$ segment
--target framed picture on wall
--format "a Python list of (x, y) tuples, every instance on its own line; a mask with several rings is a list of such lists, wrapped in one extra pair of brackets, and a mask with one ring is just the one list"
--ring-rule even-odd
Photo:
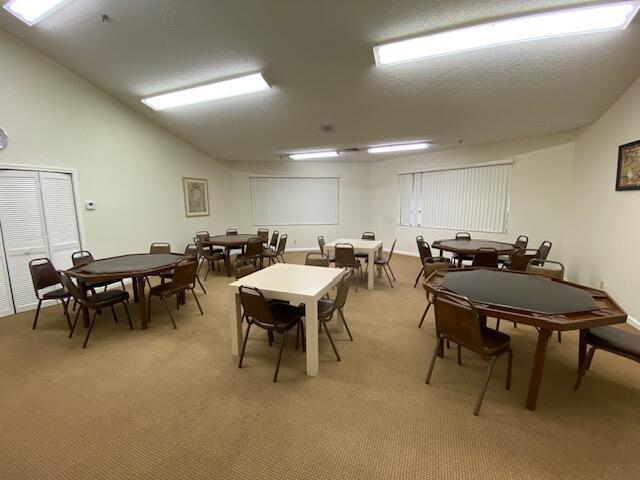
[(183, 177), (183, 186), (186, 217), (201, 216), (207, 216), (211, 213), (209, 212), (208, 189), (208, 185), (206, 179)]
[(617, 171), (616, 180), (616, 190), (619, 191), (640, 189), (640, 140), (619, 146)]

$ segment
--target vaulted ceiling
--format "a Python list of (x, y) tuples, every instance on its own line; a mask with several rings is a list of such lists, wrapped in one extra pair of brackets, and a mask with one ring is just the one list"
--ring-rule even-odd
[[(278, 160), (280, 155), (294, 151), (336, 147), (343, 148), (426, 138), (437, 148), (450, 148), (461, 140), (467, 145), (572, 130), (593, 122), (640, 74), (640, 18), (636, 18), (626, 30), (536, 41), (447, 56), (376, 69), (372, 52), (373, 44), (402, 37), (583, 2), (560, 0), (519, 1), (509, 0), (267, 0), (76, 0), (30, 29), (1, 9), (0, 27), (17, 36), (207, 154), (227, 160)], [(273, 90), (155, 113), (139, 101), (140, 97), (261, 70)], [(381, 159), (367, 154), (348, 154), (343, 159), (368, 161)], [(335, 125), (335, 132), (327, 133), (320, 130), (320, 124)], [(101, 14), (108, 15), (109, 21), (101, 22)]]

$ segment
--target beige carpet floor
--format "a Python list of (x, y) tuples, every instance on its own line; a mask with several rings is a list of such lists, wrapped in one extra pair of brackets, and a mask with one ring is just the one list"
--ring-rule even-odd
[[(424, 385), (425, 366), (435, 344), (432, 315), (419, 330), (416, 324), (425, 305), (424, 290), (411, 288), (419, 265), (417, 258), (396, 256), (392, 262), (398, 281), (392, 290), (383, 278), (377, 281), (375, 291), (351, 291), (346, 314), (356, 341), (340, 336), (337, 345), (343, 359), (337, 363), (324, 333), (320, 338), (320, 373), (315, 379), (305, 375), (304, 354), (294, 350), (293, 334), (285, 350), (279, 383), (271, 383), (277, 350), (267, 346), (265, 333), (256, 331), (248, 343), (246, 366), (239, 371), (236, 358), (229, 353), (227, 277), (215, 272), (206, 283), (208, 295), (200, 295), (206, 314), (200, 317), (192, 298), (176, 315), (178, 330), (173, 330), (159, 303), (155, 303), (151, 328), (142, 332), (134, 315), (135, 331), (128, 330), (123, 313), (117, 325), (106, 312), (95, 327), (87, 350), (82, 350), (83, 328), (70, 341), (59, 306), (44, 310), (37, 331), (31, 331), (32, 312), (0, 319), (0, 479), (320, 479), (640, 479), (640, 365), (599, 351), (579, 391), (574, 392), (578, 334), (566, 333), (561, 344), (551, 340), (537, 412), (526, 411), (524, 403), (536, 337), (534, 328), (505, 324), (503, 330), (512, 336), (515, 353), (512, 391), (505, 391), (506, 357), (498, 362), (479, 417), (471, 413), (487, 365), (472, 352), (463, 352), (463, 367), (457, 365), (453, 348), (436, 365), (431, 385)], [(288, 254), (289, 262), (302, 262), (303, 254)]]

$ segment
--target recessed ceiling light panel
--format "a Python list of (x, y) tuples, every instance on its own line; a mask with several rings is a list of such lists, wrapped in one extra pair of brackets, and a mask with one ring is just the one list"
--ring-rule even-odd
[(415, 142), (417, 143), (400, 144), (388, 145), (372, 146), (367, 148), (368, 153), (374, 154), (379, 153), (387, 153), (407, 151), (411, 151), (427, 149), (429, 146), (429, 144), (425, 142)]
[(220, 81), (200, 86), (145, 98), (141, 100), (146, 105), (155, 110), (162, 110), (219, 99), (248, 94), (261, 91), (268, 90), (271, 88), (264, 79), (261, 73), (257, 73), (227, 80)]
[(546, 38), (623, 29), (627, 27), (640, 8), (640, 0), (628, 0), (612, 3), (600, 4), (554, 11), (456, 29), (428, 35), (375, 46), (374, 55), (377, 66), (383, 66), (501, 45)]
[(32, 26), (61, 8), (75, 0), (11, 0), (3, 7), (9, 12), (28, 25)]
[(290, 154), (289, 158), (293, 160), (304, 160), (311, 159), (328, 158), (337, 157), (340, 155), (338, 151), (333, 150), (331, 151), (327, 151), (307, 152), (294, 154)]

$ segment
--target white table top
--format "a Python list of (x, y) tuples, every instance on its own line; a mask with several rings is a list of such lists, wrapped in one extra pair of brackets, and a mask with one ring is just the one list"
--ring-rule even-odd
[(377, 240), (349, 239), (339, 239), (326, 244), (325, 247), (335, 248), (335, 245), (339, 243), (347, 243), (353, 245), (354, 250), (375, 250), (381, 247), (384, 242)]
[(236, 290), (243, 285), (255, 287), (264, 292), (288, 294), (303, 297), (316, 297), (329, 286), (336, 283), (345, 273), (344, 269), (277, 263), (246, 276), (228, 285)]

